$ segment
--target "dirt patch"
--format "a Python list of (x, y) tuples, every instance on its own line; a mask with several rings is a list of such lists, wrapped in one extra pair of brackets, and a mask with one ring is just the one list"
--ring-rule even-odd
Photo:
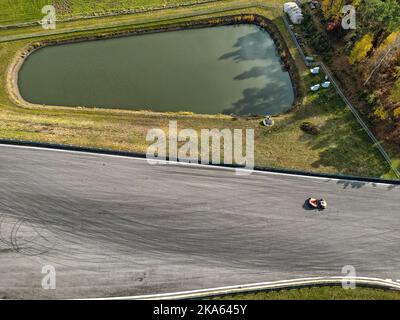
[(300, 127), (301, 129), (302, 130), (307, 133), (313, 135), (318, 135), (320, 133), (320, 129), (315, 125), (310, 122), (303, 122)]

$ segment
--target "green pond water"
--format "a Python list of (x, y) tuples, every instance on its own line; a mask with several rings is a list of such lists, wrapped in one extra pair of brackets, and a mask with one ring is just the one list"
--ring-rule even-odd
[(167, 32), (51, 46), (45, 47), (33, 53), (24, 63), (19, 73), (18, 84), (21, 95), (27, 101), (43, 105), (78, 106), (163, 111), (188, 111), (211, 114), (221, 113), (242, 115), (257, 114), (279, 114), (290, 108), (294, 99), (293, 87), (288, 72), (283, 70), (273, 41), (267, 32), (254, 25), (239, 25)]

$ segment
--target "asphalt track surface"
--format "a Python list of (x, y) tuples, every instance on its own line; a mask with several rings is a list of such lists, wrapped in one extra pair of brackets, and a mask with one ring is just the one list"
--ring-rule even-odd
[[(208, 288), (257, 282), (320, 276), (339, 276), (344, 265), (354, 265), (359, 276), (400, 279), (400, 186), (256, 172), (251, 175), (236, 175), (234, 170), (182, 165), (149, 165), (146, 160), (93, 154), (0, 145), (0, 298), (81, 298), (153, 294)], [(326, 197), (329, 207), (324, 213), (303, 209), (304, 200), (311, 195)], [(53, 265), (56, 270), (56, 290), (42, 290), (42, 267), (46, 265)]]

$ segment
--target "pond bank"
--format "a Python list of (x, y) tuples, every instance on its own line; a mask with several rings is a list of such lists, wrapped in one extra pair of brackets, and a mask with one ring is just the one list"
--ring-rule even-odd
[(88, 41), (89, 40), (96, 40), (123, 37), (135, 35), (139, 35), (159, 33), (169, 31), (175, 31), (191, 29), (207, 28), (215, 26), (221, 26), (251, 24), (256, 25), (267, 31), (272, 39), (278, 52), (283, 66), (290, 76), (295, 99), (293, 105), (295, 105), (299, 97), (298, 85), (299, 81), (297, 69), (294, 61), (290, 54), (285, 42), (273, 22), (261, 16), (260, 15), (233, 15), (220, 18), (213, 18), (187, 22), (155, 28), (145, 28), (121, 32), (117, 32), (91, 36), (70, 38), (71, 39), (47, 40), (33, 43), (24, 48), (15, 58), (9, 69), (8, 75), (7, 88), (10, 95), (19, 106), (32, 107), (45, 107), (28, 102), (23, 99), (19, 91), (18, 84), (18, 74), (21, 67), (27, 57), (37, 50), (46, 46), (50, 46)]

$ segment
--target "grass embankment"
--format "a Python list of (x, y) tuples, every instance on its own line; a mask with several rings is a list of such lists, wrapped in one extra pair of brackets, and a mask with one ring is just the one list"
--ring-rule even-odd
[[(147, 130), (154, 127), (167, 129), (169, 119), (178, 120), (178, 128), (192, 128), (198, 130), (205, 128), (255, 128), (255, 159), (257, 165), (320, 172), (372, 176), (379, 177), (387, 174), (389, 169), (366, 135), (357, 124), (349, 110), (345, 107), (333, 90), (310, 94), (307, 88), (316, 80), (310, 76), (302, 63), (298, 61), (302, 82), (301, 90), (305, 93), (305, 97), (292, 112), (276, 117), (276, 125), (269, 129), (259, 126), (260, 119), (237, 118), (221, 115), (169, 114), (97, 109), (72, 108), (68, 109), (50, 108), (45, 109), (35, 108), (22, 108), (15, 105), (10, 99), (5, 89), (5, 73), (16, 52), (34, 40), (23, 40), (19, 41), (0, 43), (0, 72), (3, 84), (0, 88), (0, 138), (18, 139), (70, 144), (74, 145), (143, 152), (147, 150), (146, 136)], [(297, 54), (292, 43), (276, 10), (261, 8), (251, 8), (197, 16), (193, 18), (174, 19), (160, 23), (153, 22), (145, 26), (160, 26), (167, 23), (175, 23), (212, 16), (213, 17), (235, 13), (257, 13), (273, 19), (285, 38), (295, 58)], [(299, 128), (304, 121), (309, 121), (320, 127), (321, 133), (315, 137), (304, 132)], [(132, 28), (128, 26), (110, 28), (107, 32)], [(89, 35), (97, 32), (78, 32), (74, 35)], [(70, 23), (86, 25), (86, 20)], [(116, 21), (112, 18), (99, 18), (103, 21)], [(51, 38), (66, 38), (66, 34)], [(153, 16), (166, 15), (159, 11)], [(147, 17), (152, 17), (150, 13), (146, 13)], [(212, 4), (213, 8), (219, 4)], [(231, 1), (237, 3), (242, 1)]]
[(254, 293), (252, 294), (242, 294), (226, 296), (215, 298), (218, 300), (400, 300), (400, 291), (366, 288), (347, 289), (347, 291), (341, 287), (311, 287), (309, 288), (293, 289)]
[[(83, 31), (90, 29), (92, 30), (115, 27), (119, 28), (124, 26), (137, 27), (141, 24), (146, 23), (154, 23), (159, 24), (165, 21), (170, 22), (176, 19), (187, 18), (190, 20), (202, 15), (212, 16), (216, 13), (233, 12), (233, 10), (241, 10), (235, 12), (239, 13), (247, 8), (254, 8), (255, 0), (225, 0), (206, 3), (201, 3), (197, 5), (189, 7), (175, 7), (163, 10), (148, 11), (139, 13), (119, 15), (115, 16), (101, 16), (94, 19), (80, 19), (71, 21), (57, 22), (57, 30), (45, 30), (40, 26), (30, 26), (1, 30), (0, 35), (0, 40), (6, 37), (8, 41), (10, 37), (20, 36), (29, 37), (43, 35), (50, 35), (60, 33)], [(259, 1), (260, 6), (274, 7), (275, 9), (268, 10), (268, 17), (278, 17), (281, 13), (281, 6), (282, 0), (271, 0), (268, 4), (263, 1)]]

